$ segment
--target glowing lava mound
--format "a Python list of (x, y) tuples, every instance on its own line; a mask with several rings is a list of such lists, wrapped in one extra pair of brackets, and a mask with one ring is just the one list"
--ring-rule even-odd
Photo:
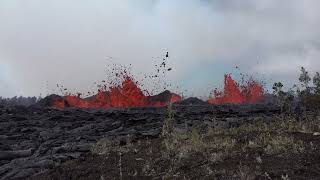
[(47, 97), (46, 104), (53, 107), (60, 108), (72, 107), (79, 108), (124, 108), (131, 107), (154, 106), (164, 106), (170, 103), (176, 102), (182, 99), (179, 95), (166, 91), (155, 96), (146, 96), (134, 81), (129, 77), (125, 77), (122, 83), (118, 86), (110, 87), (108, 91), (99, 89), (97, 94), (91, 97), (87, 98), (81, 98), (80, 95), (67, 95), (63, 96), (52, 95)]

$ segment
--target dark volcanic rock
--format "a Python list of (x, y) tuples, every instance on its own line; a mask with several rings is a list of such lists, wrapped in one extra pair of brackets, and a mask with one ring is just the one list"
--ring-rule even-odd
[(210, 104), (198, 98), (194, 97), (190, 97), (190, 98), (185, 99), (181, 101), (174, 103), (177, 105), (208, 105)]
[(149, 96), (147, 97), (147, 101), (152, 102), (164, 102), (162, 103), (170, 102), (171, 96), (172, 98), (172, 93), (168, 90), (165, 91), (157, 95), (153, 96)]
[(31, 156), (32, 154), (32, 149), (29, 149), (27, 150), (10, 151), (0, 151), (0, 160), (9, 160), (25, 157)]
[[(91, 110), (69, 108), (62, 110), (51, 108), (41, 108), (41, 106), (32, 106), (28, 108), (14, 107), (0, 107), (0, 179), (24, 179), (35, 174), (57, 166), (66, 161), (73, 159), (80, 159), (87, 155), (90, 151), (91, 146), (100, 139), (105, 137), (120, 140), (129, 135), (134, 139), (145, 138), (157, 138), (161, 132), (163, 121), (167, 115), (167, 107), (158, 108), (154, 107), (101, 110), (97, 109)], [(273, 106), (257, 105), (230, 105), (218, 106), (206, 105), (200, 100), (191, 98), (186, 100), (181, 105), (177, 104), (173, 106), (175, 113), (175, 127), (180, 131), (190, 131), (194, 127), (199, 127), (205, 129), (211, 127), (227, 128), (231, 127), (238, 126), (242, 123), (253, 121), (261, 117), (267, 120), (272, 119), (275, 114), (279, 113), (279, 108)], [(43, 107), (48, 104), (45, 99), (41, 102)], [(59, 98), (59, 96), (53, 96), (50, 98)], [(194, 106), (188, 104), (203, 104)]]

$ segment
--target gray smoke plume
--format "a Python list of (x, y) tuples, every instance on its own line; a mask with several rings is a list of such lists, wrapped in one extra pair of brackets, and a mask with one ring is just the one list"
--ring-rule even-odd
[(36, 95), (50, 93), (58, 83), (70, 88), (85, 92), (93, 88), (93, 82), (105, 79), (105, 66), (113, 63), (124, 64), (133, 64), (133, 72), (149, 72), (153, 70), (153, 64), (163, 57), (166, 51), (170, 52), (169, 64), (174, 68), (168, 78), (175, 84), (180, 85), (182, 89), (190, 89), (190, 94), (206, 96), (213, 87), (221, 85), (224, 71), (228, 72), (233, 66), (239, 66), (241, 71), (251, 74), (257, 74), (271, 82), (281, 80), (290, 85), (297, 80), (300, 66), (305, 66), (309, 71), (314, 72), (320, 69), (319, 55), (320, 51), (320, 13), (318, 9), (320, 1), (316, 0), (240, 0), (142, 0), (138, 1), (124, 0), (97, 0), (93, 1), (81, 0), (30, 0), (26, 1), (14, 0), (0, 0), (0, 95), (4, 96), (25, 95)]

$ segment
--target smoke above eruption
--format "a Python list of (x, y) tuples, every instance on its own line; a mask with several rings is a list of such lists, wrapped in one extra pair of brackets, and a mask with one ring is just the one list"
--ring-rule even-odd
[[(93, 90), (91, 86), (92, 82), (103, 77), (103, 66), (110, 56), (114, 62), (121, 64), (133, 64), (136, 72), (147, 71), (152, 65), (153, 58), (167, 51), (171, 52), (170, 61), (176, 69), (168, 77), (176, 83), (181, 82), (186, 89), (192, 89), (193, 84), (197, 82), (199, 91), (194, 95), (205, 96), (210, 93), (207, 86), (221, 83), (220, 78), (224, 73), (215, 68), (216, 64), (224, 66), (240, 66), (244, 72), (251, 74), (258, 73), (265, 75), (271, 84), (276, 81), (284, 81), (290, 85), (297, 79), (299, 66), (303, 66), (312, 72), (317, 71), (320, 67), (319, 57), (320, 53), (320, 14), (318, 9), (320, 1), (316, 0), (243, 0), (239, 1), (233, 0), (143, 0), (139, 1), (125, 0), (99, 0), (95, 1), (75, 0), (30, 0), (26, 1), (18, 0), (0, 0), (0, 69), (6, 68), (6, 75), (1, 77), (0, 94), (4, 96), (13, 96), (17, 95), (32, 96), (47, 95), (57, 82), (84, 92)], [(196, 72), (205, 71), (212, 76), (202, 77), (198, 76)], [(187, 77), (192, 73), (193, 79)], [(206, 69), (206, 65), (214, 68)]]

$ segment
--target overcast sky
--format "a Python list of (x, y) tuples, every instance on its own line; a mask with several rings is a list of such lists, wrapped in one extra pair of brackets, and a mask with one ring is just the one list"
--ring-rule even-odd
[[(280, 80), (290, 86), (298, 79), (299, 67), (304, 66), (311, 72), (320, 71), (320, 0), (179, 0), (53, 0), (0, 0), (0, 96), (26, 95), (26, 96), (50, 93), (57, 83), (62, 84), (66, 87), (85, 92), (93, 89), (93, 83), (105, 79), (105, 68), (110, 62), (128, 65), (132, 64), (134, 74), (153, 72), (153, 64), (169, 50), (170, 55), (169, 62), (173, 69), (168, 78), (174, 84), (180, 86), (181, 90), (187, 89), (190, 95), (206, 96), (215, 87), (221, 87), (224, 73), (231, 72), (235, 73), (245, 72), (270, 83)], [(239, 66), (241, 70), (234, 70), (234, 66)]]

